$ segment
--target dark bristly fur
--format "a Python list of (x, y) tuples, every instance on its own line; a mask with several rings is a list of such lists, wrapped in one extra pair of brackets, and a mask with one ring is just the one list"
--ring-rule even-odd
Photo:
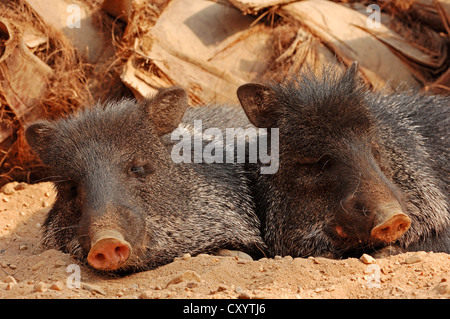
[(181, 117), (186, 109), (184, 117), (190, 120), (200, 117), (213, 117), (219, 112), (221, 117), (218, 121), (225, 125), (228, 116), (233, 116), (232, 111), (221, 108), (195, 109), (187, 108), (187, 95), (181, 88), (164, 89), (153, 98), (140, 103), (126, 99), (104, 105), (98, 105), (68, 118), (52, 122), (39, 122), (30, 126), (26, 132), (27, 140), (45, 164), (49, 166), (58, 177), (56, 188), (58, 193), (56, 202), (47, 217), (43, 226), (43, 243), (45, 247), (59, 249), (85, 261), (89, 251), (91, 236), (98, 229), (109, 228), (118, 229), (132, 246), (132, 255), (126, 264), (115, 272), (124, 273), (149, 269), (170, 262), (176, 257), (186, 254), (212, 253), (222, 248), (235, 249), (259, 255), (264, 248), (247, 181), (237, 165), (177, 164), (171, 160), (171, 143), (167, 135), (182, 122)]
[[(254, 189), (258, 214), (262, 222), (263, 237), (272, 255), (313, 256), (327, 256), (337, 258), (360, 255), (363, 251), (379, 255), (404, 251), (425, 250), (450, 252), (449, 172), (450, 152), (450, 97), (429, 96), (412, 91), (400, 93), (375, 93), (363, 87), (356, 77), (357, 68), (354, 64), (346, 73), (339, 74), (331, 67), (325, 68), (322, 74), (318, 76), (310, 72), (291, 77), (283, 83), (257, 84), (247, 84), (238, 88), (238, 96), (247, 115), (253, 124), (260, 127), (276, 127), (280, 129), (280, 164), (278, 172), (273, 175), (258, 175), (259, 169), (255, 168)], [(394, 243), (379, 242), (370, 237), (370, 231), (374, 226), (372, 207), (386, 199), (399, 201), (404, 213), (411, 219), (410, 229)], [(338, 226), (342, 226), (346, 239), (335, 231)]]

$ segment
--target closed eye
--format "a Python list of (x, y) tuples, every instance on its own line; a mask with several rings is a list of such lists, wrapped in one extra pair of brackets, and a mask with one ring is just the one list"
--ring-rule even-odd
[(57, 183), (57, 188), (59, 193), (64, 195), (67, 200), (71, 200), (76, 198), (78, 195), (78, 188), (76, 183), (72, 181), (63, 181), (65, 182)]
[(319, 158), (304, 158), (298, 161), (299, 165), (306, 166), (313, 166), (324, 167), (328, 164), (330, 163), (330, 159), (328, 156), (324, 155)]
[(321, 174), (325, 169), (327, 169), (331, 168), (331, 159), (326, 155), (324, 155), (319, 158), (304, 158), (298, 161), (298, 164), (299, 168), (308, 171), (312, 174), (317, 175)]
[(131, 167), (130, 171), (132, 172), (130, 173), (137, 174), (141, 174), (145, 173), (145, 170), (143, 166), (134, 166), (132, 167)]
[(131, 176), (137, 178), (143, 178), (155, 172), (154, 171), (153, 167), (150, 164), (146, 163), (147, 164), (139, 165), (134, 165), (130, 167), (129, 171)]

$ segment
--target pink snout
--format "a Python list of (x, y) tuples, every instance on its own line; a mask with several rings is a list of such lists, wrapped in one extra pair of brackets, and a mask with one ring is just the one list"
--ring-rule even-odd
[(94, 268), (100, 270), (114, 270), (119, 268), (124, 265), (131, 255), (131, 246), (117, 230), (105, 230), (98, 232), (94, 235), (89, 253), (87, 259), (88, 263)]

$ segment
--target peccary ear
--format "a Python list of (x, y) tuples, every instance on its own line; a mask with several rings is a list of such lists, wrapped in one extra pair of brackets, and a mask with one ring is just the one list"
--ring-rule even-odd
[(349, 67), (346, 72), (343, 78), (352, 79), (354, 83), (358, 76), (359, 65), (357, 61), (354, 61)]
[(357, 61), (354, 61), (350, 66), (347, 71), (348, 73), (354, 75), (352, 76), (356, 76), (358, 72), (359, 68), (359, 65)]
[(49, 139), (52, 135), (54, 130), (52, 125), (48, 122), (43, 121), (41, 122), (37, 122), (32, 124), (26, 128), (25, 133), (25, 137), (32, 150), (37, 153), (40, 157), (44, 154), (46, 147), (49, 143)]
[(237, 96), (250, 122), (257, 127), (262, 128), (270, 128), (274, 120), (274, 113), (272, 109), (273, 101), (275, 100), (274, 93), (270, 88), (261, 84), (249, 83), (241, 86), (237, 89)]
[(357, 61), (354, 61), (348, 68), (346, 72), (342, 75), (339, 82), (344, 85), (343, 88), (350, 94), (354, 93), (357, 89), (358, 87), (359, 79), (358, 74), (359, 66)]
[(160, 136), (172, 132), (180, 124), (188, 105), (188, 97), (186, 91), (180, 87), (162, 88), (153, 99), (149, 99), (145, 100), (144, 105), (147, 109), (150, 118), (155, 126), (155, 129)]

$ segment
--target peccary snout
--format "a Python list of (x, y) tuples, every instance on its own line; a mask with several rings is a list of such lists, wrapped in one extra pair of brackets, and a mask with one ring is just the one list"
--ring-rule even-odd
[(371, 231), (371, 237), (377, 240), (388, 243), (396, 240), (406, 232), (409, 228), (411, 224), (411, 220), (402, 210), (398, 203), (394, 202), (394, 203), (379, 205), (375, 211), (375, 227)]
[[(348, 240), (356, 242), (361, 241), (387, 244), (395, 241), (403, 235), (409, 228), (411, 224), (411, 220), (404, 211), (401, 191), (387, 179), (378, 166), (369, 155), (370, 160), (363, 161), (352, 158), (353, 165), (348, 164), (343, 166), (343, 164), (338, 165), (339, 169), (345, 171), (337, 178), (345, 182), (346, 187), (342, 186), (336, 193), (343, 197), (335, 214), (336, 232), (341, 239)], [(358, 167), (353, 167), (346, 173), (346, 165)], [(354, 176), (355, 172), (359, 172), (359, 179)], [(371, 151), (365, 150), (359, 151), (366, 154)]]
[[(364, 227), (362, 231), (359, 227), (353, 225), (361, 224), (360, 218), (355, 217), (353, 221), (346, 220), (338, 223), (335, 229), (339, 237), (343, 239), (348, 239), (367, 238), (370, 234), (370, 240), (377, 242), (389, 243), (393, 242), (402, 236), (409, 228), (411, 224), (410, 218), (405, 214), (397, 201), (393, 201), (388, 203), (379, 204), (372, 210), (366, 209), (365, 207), (359, 212), (368, 219), (365, 224), (373, 225), (371, 229)], [(346, 214), (350, 214), (343, 204), (342, 205)], [(350, 227), (351, 231), (348, 230)]]
[(120, 232), (115, 230), (103, 230), (97, 232), (93, 237), (90, 250), (87, 259), (88, 263), (94, 268), (101, 270), (114, 270), (119, 268), (126, 263), (130, 256), (132, 251), (131, 245), (125, 240)]

